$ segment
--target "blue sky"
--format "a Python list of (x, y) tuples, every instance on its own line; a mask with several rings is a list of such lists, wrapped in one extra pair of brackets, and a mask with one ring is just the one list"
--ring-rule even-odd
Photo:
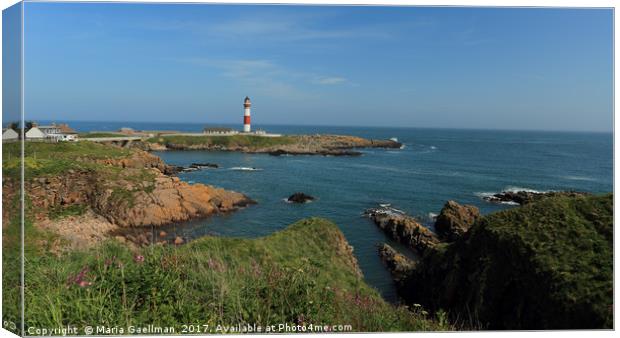
[(612, 10), (597, 9), (555, 9), (372, 7), (251, 6), (167, 4), (25, 3), (25, 112), (28, 119), (241, 123), (242, 99), (247, 95), (253, 99), (253, 120), (258, 123), (468, 128), (611, 131), (612, 127)]

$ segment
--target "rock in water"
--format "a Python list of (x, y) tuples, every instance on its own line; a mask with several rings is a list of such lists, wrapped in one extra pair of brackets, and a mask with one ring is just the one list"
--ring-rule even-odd
[(405, 279), (408, 275), (409, 276), (415, 267), (415, 263), (414, 261), (399, 253), (397, 251), (387, 244), (383, 243), (383, 244), (379, 246), (379, 255), (382, 260), (386, 265), (390, 271), (394, 279), (394, 281), (398, 283)]
[(287, 201), (294, 203), (305, 203), (311, 201), (313, 201), (315, 198), (311, 196), (301, 192), (297, 192), (288, 197)]
[(373, 208), (365, 211), (364, 215), (368, 217), (388, 235), (393, 239), (407, 246), (421, 254), (434, 249), (439, 242), (438, 237), (430, 230), (419, 223), (412, 217), (408, 216), (401, 211), (390, 207), (384, 208)]
[(586, 196), (590, 194), (584, 192), (564, 191), (551, 191), (543, 192), (524, 190), (518, 191), (505, 191), (488, 196), (484, 196), (483, 199), (489, 202), (498, 203), (513, 204), (524, 205), (547, 197), (564, 196), (570, 197), (581, 196)]
[(205, 168), (211, 168), (215, 169), (219, 168), (219, 165), (215, 163), (192, 163), (190, 166), (190, 168), (196, 168), (200, 169)]
[(436, 217), (435, 228), (438, 234), (449, 241), (453, 241), (463, 235), (480, 216), (479, 209), (474, 206), (468, 205), (461, 205), (454, 201), (447, 201), (438, 216)]

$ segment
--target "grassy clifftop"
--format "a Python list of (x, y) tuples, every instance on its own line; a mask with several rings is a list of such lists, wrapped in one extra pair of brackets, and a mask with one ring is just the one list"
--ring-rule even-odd
[[(119, 148), (91, 142), (60, 142), (56, 143), (38, 142), (25, 142), (24, 159), (25, 171), (27, 178), (48, 175), (66, 174), (68, 170), (91, 169), (98, 169), (104, 167), (96, 162), (107, 159), (119, 159), (131, 157), (133, 150)], [(21, 143), (5, 143), (3, 146), (3, 175), (17, 178), (20, 174), (20, 161)]]
[(459, 315), (461, 320), (472, 320), (484, 327), (518, 329), (613, 328), (613, 194), (603, 196), (553, 197), (521, 207), (485, 216), (463, 237), (443, 250), (427, 257), (406, 284), (407, 299), (420, 302), (434, 309), (442, 308)]
[(150, 138), (147, 141), (151, 143), (157, 143), (173, 147), (188, 147), (195, 146), (214, 147), (219, 146), (231, 148), (245, 147), (252, 149), (282, 145), (291, 144), (297, 141), (295, 137), (291, 136), (271, 137), (266, 137), (250, 135), (211, 136), (198, 136), (168, 135), (166, 136)]
[[(218, 325), (256, 324), (261, 326), (282, 324), (295, 325), (351, 325), (352, 331), (421, 330), (448, 329), (426, 317), (421, 311), (412, 312), (404, 308), (396, 308), (382, 300), (378, 293), (364, 282), (350, 248), (336, 225), (323, 219), (312, 218), (295, 223), (284, 230), (263, 238), (251, 239), (204, 237), (183, 246), (155, 246), (133, 252), (113, 242), (109, 242), (89, 251), (69, 253), (60, 257), (51, 256), (43, 251), (28, 250), (26, 269), (27, 282), (26, 321), (29, 326), (52, 327), (67, 325), (91, 325), (95, 323), (110, 326), (147, 325), (172, 326), (182, 331), (181, 324), (209, 325), (212, 329)], [(16, 307), (5, 308), (8, 319)], [(18, 300), (5, 299), (5, 305)]]

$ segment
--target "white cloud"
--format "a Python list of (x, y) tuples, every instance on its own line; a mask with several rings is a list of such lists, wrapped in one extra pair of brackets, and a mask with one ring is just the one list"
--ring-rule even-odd
[(301, 88), (305, 85), (333, 85), (352, 84), (346, 78), (339, 76), (327, 76), (309, 72), (292, 70), (278, 65), (272, 61), (261, 59), (221, 59), (199, 58), (187, 58), (180, 61), (191, 63), (196, 65), (214, 68), (220, 71), (222, 76), (232, 79), (243, 85), (250, 86), (266, 94), (273, 96), (303, 97), (308, 93)]
[(345, 83), (347, 82), (347, 79), (342, 77), (320, 77), (315, 80), (315, 83), (323, 85), (333, 85)]

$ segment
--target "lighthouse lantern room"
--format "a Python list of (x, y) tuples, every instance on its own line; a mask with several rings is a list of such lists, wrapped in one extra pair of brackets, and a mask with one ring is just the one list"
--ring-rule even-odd
[(243, 128), (243, 132), (247, 133), (251, 132), (250, 113), (251, 103), (250, 98), (246, 96), (244, 100), (244, 111)]

